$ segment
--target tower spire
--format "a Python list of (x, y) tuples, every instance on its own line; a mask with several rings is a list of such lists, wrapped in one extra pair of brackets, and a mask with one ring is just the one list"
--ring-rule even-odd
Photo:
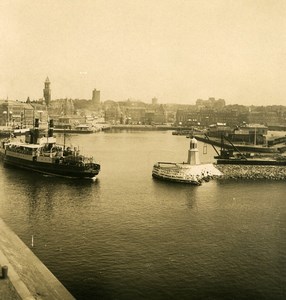
[(51, 96), (50, 81), (48, 77), (48, 75), (44, 83), (43, 95), (45, 100), (46, 105), (49, 106), (51, 100)]

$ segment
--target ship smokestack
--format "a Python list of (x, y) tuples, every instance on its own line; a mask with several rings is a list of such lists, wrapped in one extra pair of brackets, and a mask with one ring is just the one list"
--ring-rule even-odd
[(34, 126), (35, 128), (39, 128), (39, 120), (37, 117), (35, 120), (35, 125)]
[(37, 143), (39, 136), (39, 119), (37, 118), (36, 117), (34, 127), (33, 142), (35, 144)]
[(54, 123), (52, 118), (49, 122), (48, 137), (53, 137)]
[(188, 161), (187, 163), (191, 165), (199, 165), (200, 163), (198, 147), (198, 143), (196, 139), (194, 138), (193, 137), (190, 141), (190, 148), (188, 152)]

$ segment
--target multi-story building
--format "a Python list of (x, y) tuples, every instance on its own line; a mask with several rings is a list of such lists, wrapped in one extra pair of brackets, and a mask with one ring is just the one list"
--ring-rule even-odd
[(129, 107), (125, 109), (126, 118), (128, 121), (128, 123), (136, 124), (140, 123), (144, 123), (145, 119), (145, 115), (146, 109), (143, 107)]
[(159, 105), (159, 106), (156, 110), (155, 108), (154, 118), (153, 122), (156, 124), (165, 124), (166, 122), (166, 116), (167, 118), (166, 110), (165, 110), (163, 105)]
[(35, 118), (38, 118), (43, 127), (47, 124), (48, 116), (46, 106), (39, 103), (27, 103), (10, 100), (6, 100), (4, 101), (0, 101), (0, 125), (3, 126), (16, 127), (20, 128), (33, 126)]
[(261, 111), (250, 111), (249, 114), (249, 123), (265, 124), (270, 125), (276, 125), (280, 124), (280, 125), (284, 124), (283, 116), (279, 112), (275, 111), (268, 111), (265, 110)]
[(177, 125), (192, 126), (197, 126), (200, 121), (200, 119), (198, 111), (194, 110), (190, 110), (178, 109), (176, 113), (176, 123)]
[(222, 99), (215, 100), (215, 98), (211, 97), (207, 100), (197, 99), (196, 104), (197, 107), (200, 108), (205, 108), (220, 109), (224, 107), (225, 105), (225, 101), (226, 100)]
[(120, 123), (120, 121), (122, 118), (122, 114), (118, 103), (114, 101), (110, 100), (108, 100), (104, 102), (104, 111), (105, 121), (109, 122), (113, 124)]

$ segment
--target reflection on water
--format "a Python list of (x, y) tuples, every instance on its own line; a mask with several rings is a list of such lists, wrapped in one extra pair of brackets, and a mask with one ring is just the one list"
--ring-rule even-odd
[[(172, 136), (170, 132), (136, 132), (112, 133), (101, 133), (84, 136), (70, 136), (68, 140), (95, 157), (101, 163), (102, 169), (96, 182), (50, 177), (19, 170), (0, 167), (0, 215), (21, 238), (60, 280), (77, 299), (266, 299), (285, 299), (286, 260), (284, 255), (286, 248), (285, 236), (286, 220), (285, 183), (261, 181), (211, 181), (200, 186), (183, 185), (154, 180), (151, 175), (153, 164), (158, 161), (182, 162), (187, 159), (189, 140), (183, 137)], [(212, 158), (211, 148), (200, 160), (209, 162)], [(33, 249), (30, 242), (33, 234), (34, 240)]]

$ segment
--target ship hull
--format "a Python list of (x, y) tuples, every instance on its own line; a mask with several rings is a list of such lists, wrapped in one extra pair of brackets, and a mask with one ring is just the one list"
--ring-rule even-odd
[(19, 158), (6, 156), (4, 154), (3, 158), (4, 166), (14, 167), (17, 168), (29, 170), (35, 172), (49, 175), (65, 177), (74, 178), (94, 178), (98, 174), (100, 170), (100, 166), (97, 164), (95, 164), (95, 168), (81, 167), (80, 166), (59, 164), (53, 163), (54, 164), (34, 161), (30, 161)]

